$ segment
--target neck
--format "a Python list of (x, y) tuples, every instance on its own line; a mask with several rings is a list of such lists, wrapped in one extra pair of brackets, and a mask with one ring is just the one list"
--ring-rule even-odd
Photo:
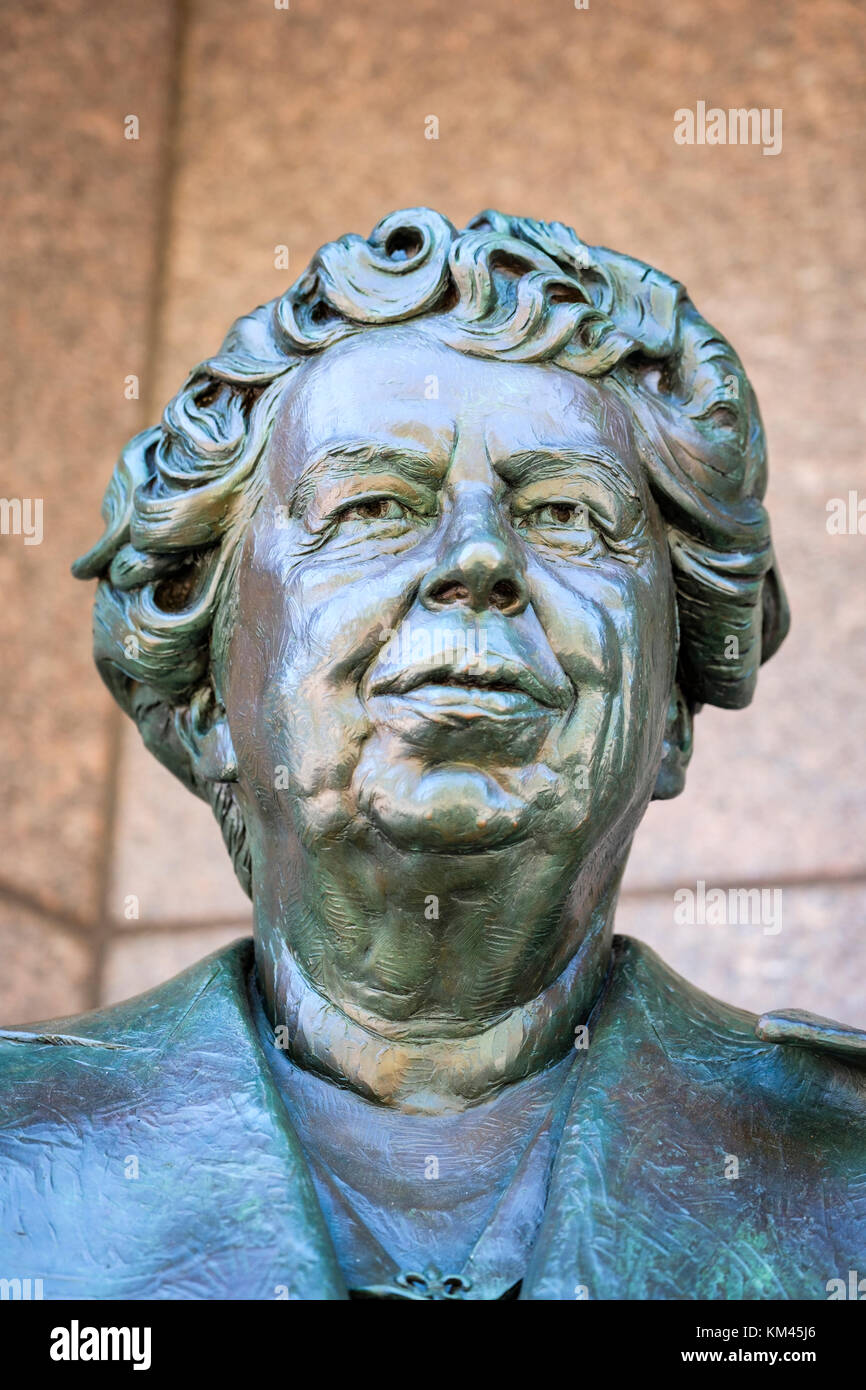
[[(343, 847), (326, 863), (317, 858), (315, 874), (303, 873), (308, 861), (288, 866), (282, 875), (255, 875), (256, 962), (265, 1008), (279, 1045), (298, 1063), (371, 1100), (413, 1112), (435, 1113), (474, 1105), (561, 1059), (575, 1045), (575, 1030), (584, 1023), (600, 991), (609, 961), (614, 909), (622, 865), (603, 887), (588, 891), (583, 885), (600, 883), (595, 865), (555, 891), (555, 858), (546, 855), (533, 875), (512, 865), (502, 882), (501, 864), (441, 861), (414, 874), (371, 873), (367, 854), (363, 879), (346, 870), (352, 852)], [(437, 895), (429, 887), (448, 881), (448, 892)]]

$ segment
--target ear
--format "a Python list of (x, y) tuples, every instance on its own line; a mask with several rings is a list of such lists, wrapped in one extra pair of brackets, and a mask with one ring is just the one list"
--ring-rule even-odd
[(176, 709), (174, 718), (176, 731), (189, 756), (192, 768), (198, 780), (206, 782), (232, 782), (237, 780), (237, 761), (224, 708), (216, 699), (211, 687), (205, 687), (194, 694), (189, 706)]
[(663, 754), (652, 799), (669, 799), (678, 795), (684, 788), (686, 770), (692, 754), (693, 738), (693, 712), (677, 683), (672, 692), (668, 708), (663, 748)]

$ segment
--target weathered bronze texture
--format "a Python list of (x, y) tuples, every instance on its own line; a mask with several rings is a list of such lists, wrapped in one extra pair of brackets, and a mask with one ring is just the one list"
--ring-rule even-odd
[(568, 227), (484, 211), (461, 232), (432, 210), (410, 209), (323, 248), (287, 294), (236, 322), (217, 356), (195, 368), (161, 420), (124, 449), (105, 498), (105, 534), (75, 571), (98, 581), (94, 633), (98, 669), (154, 754), (213, 808), (254, 911), (254, 934), (140, 998), (97, 1014), (2, 1033), (3, 1262), (44, 1280), (45, 1296), (396, 1299), (822, 1298), (862, 1260), (866, 1036), (799, 1012), (756, 1019), (693, 990), (640, 943), (613, 935), (616, 897), (632, 839), (649, 801), (682, 790), (700, 704), (743, 707), (789, 624), (763, 503), (767, 466), (758, 405), (738, 357), (669, 277), (627, 257), (583, 244)]

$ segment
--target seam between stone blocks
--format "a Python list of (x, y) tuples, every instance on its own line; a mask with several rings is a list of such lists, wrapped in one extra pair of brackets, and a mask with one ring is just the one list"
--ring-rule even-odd
[[(145, 384), (141, 399), (139, 430), (153, 423), (156, 411), (155, 386), (164, 312), (167, 296), (171, 238), (176, 196), (182, 97), (185, 87), (187, 42), (189, 29), (189, 6), (186, 0), (174, 0), (171, 9), (172, 22), (170, 39), (172, 59), (165, 83), (166, 111), (158, 168), (157, 209), (153, 241), (153, 266), (148, 304), (148, 318), (143, 356), (143, 376)], [(118, 829), (117, 818), (120, 788), (123, 717), (119, 709), (112, 708), (109, 718), (105, 793), (103, 809), (103, 850), (97, 866), (98, 916), (90, 936), (92, 952), (90, 973), (86, 988), (88, 1007), (97, 1007), (101, 1001), (107, 956), (116, 932), (116, 925), (110, 911), (112, 872)]]

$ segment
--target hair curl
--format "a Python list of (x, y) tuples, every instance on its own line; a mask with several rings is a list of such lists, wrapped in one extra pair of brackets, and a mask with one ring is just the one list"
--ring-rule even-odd
[[(455, 349), (472, 355), (519, 362), (546, 361), (586, 377), (607, 377), (634, 416), (647, 478), (667, 527), (680, 624), (679, 681), (690, 703), (739, 708), (751, 701), (760, 662), (774, 653), (788, 629), (788, 609), (774, 562), (767, 514), (762, 504), (766, 483), (765, 443), (757, 402), (740, 361), (728, 343), (698, 314), (681, 285), (639, 261), (583, 242), (565, 225), (483, 211), (462, 232), (433, 210), (418, 208), (392, 213), (366, 239), (351, 234), (323, 247), (287, 293), (234, 322), (218, 354), (197, 366), (166, 408), (160, 425), (136, 435), (122, 452), (104, 498), (102, 538), (72, 569), (81, 579), (98, 578), (94, 618), (94, 656), (101, 675), (124, 710), (134, 718), (149, 749), (195, 792), (212, 803), (241, 882), (250, 893), (250, 866), (245, 832), (230, 783), (198, 779), (175, 727), (175, 710), (210, 696), (212, 635), (232, 590), (238, 542), (258, 502), (262, 459), (287, 375), (304, 359), (368, 328), (424, 317), (425, 329)], [(729, 637), (737, 637), (738, 654), (730, 656)]]

